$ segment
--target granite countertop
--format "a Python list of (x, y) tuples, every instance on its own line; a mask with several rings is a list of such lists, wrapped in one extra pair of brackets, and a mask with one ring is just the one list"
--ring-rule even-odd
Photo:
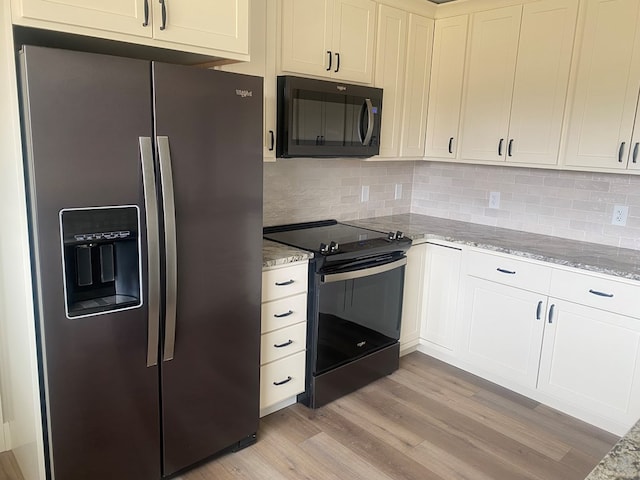
[(302, 250), (274, 242), (269, 240), (263, 239), (263, 268), (272, 267), (309, 259), (313, 257), (313, 253)]
[(614, 247), (495, 227), (416, 214), (403, 214), (342, 222), (357, 226), (385, 232), (399, 230), (415, 241), (420, 240), (444, 241), (481, 248), (489, 250), (610, 275), (640, 281), (640, 251)]
[(585, 480), (638, 480), (640, 477), (640, 420), (612, 449), (586, 478)]

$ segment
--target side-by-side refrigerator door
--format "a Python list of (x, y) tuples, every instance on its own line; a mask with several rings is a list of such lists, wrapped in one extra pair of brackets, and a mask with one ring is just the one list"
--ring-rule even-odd
[(260, 299), (262, 256), (262, 79), (217, 71), (162, 64), (153, 64), (156, 133), (162, 185), (166, 250), (165, 269), (166, 323), (162, 345), (163, 360), (161, 364), (164, 474), (169, 475), (238, 442), (250, 442), (258, 427), (259, 393)]
[[(147, 289), (148, 269), (146, 218), (141, 150), (150, 148), (152, 133), (150, 64), (143, 61), (36, 47), (25, 47), (21, 53), (21, 70), (24, 140), (27, 163), (27, 185), (38, 326), (41, 379), (44, 388), (43, 421), (46, 427), (47, 464), (51, 478), (63, 480), (151, 479), (160, 477), (160, 450), (158, 385), (153, 320), (158, 324), (157, 299), (151, 308)], [(140, 137), (147, 138), (147, 146), (141, 149)]]

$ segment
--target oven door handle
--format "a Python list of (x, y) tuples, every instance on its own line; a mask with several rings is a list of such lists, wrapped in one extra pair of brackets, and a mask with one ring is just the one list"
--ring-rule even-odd
[(402, 266), (406, 265), (407, 261), (406, 257), (404, 257), (399, 260), (381, 265), (347, 272), (323, 275), (322, 278), (322, 283), (329, 283), (349, 280), (361, 278), (386, 272)]

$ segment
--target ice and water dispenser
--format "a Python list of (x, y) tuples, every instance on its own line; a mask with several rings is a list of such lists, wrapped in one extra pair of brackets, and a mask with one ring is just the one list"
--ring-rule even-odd
[(65, 209), (60, 212), (60, 223), (63, 247), (66, 307), (67, 317), (72, 318), (98, 314), (141, 306), (141, 263), (139, 229), (139, 208), (133, 206), (80, 209)]

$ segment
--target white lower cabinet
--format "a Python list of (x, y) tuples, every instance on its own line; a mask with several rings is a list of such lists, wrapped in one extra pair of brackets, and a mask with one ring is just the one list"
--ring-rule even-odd
[(508, 385), (512, 382), (532, 388), (536, 386), (544, 324), (543, 316), (546, 311), (546, 296), (537, 293), (492, 282), (481, 278), (469, 277), (466, 284), (464, 316), (465, 320), (463, 358), (490, 379)]
[(307, 282), (308, 262), (304, 261), (263, 271), (262, 280), (261, 348), (260, 387), (260, 417), (296, 402), (296, 395), (305, 391), (306, 342), (307, 324)]
[(408, 259), (405, 276), (402, 325), (400, 342), (402, 354), (413, 351), (417, 345), (420, 351), (437, 356), (450, 354), (454, 350), (455, 336), (455, 328), (459, 283), (461, 251), (457, 248), (433, 243), (423, 243), (412, 246), (407, 255)]
[(640, 416), (640, 320), (580, 305), (550, 297), (550, 312), (545, 328), (538, 384), (539, 390), (566, 403), (579, 411), (588, 422), (604, 424), (614, 422), (620, 424), (622, 429), (633, 424)]
[(460, 318), (460, 350), (455, 357), (453, 363), (471, 372), (619, 435), (624, 434), (640, 417), (640, 287), (636, 282), (604, 275), (579, 271), (534, 261), (523, 260), (512, 256), (471, 250), (466, 253), (463, 313)]

